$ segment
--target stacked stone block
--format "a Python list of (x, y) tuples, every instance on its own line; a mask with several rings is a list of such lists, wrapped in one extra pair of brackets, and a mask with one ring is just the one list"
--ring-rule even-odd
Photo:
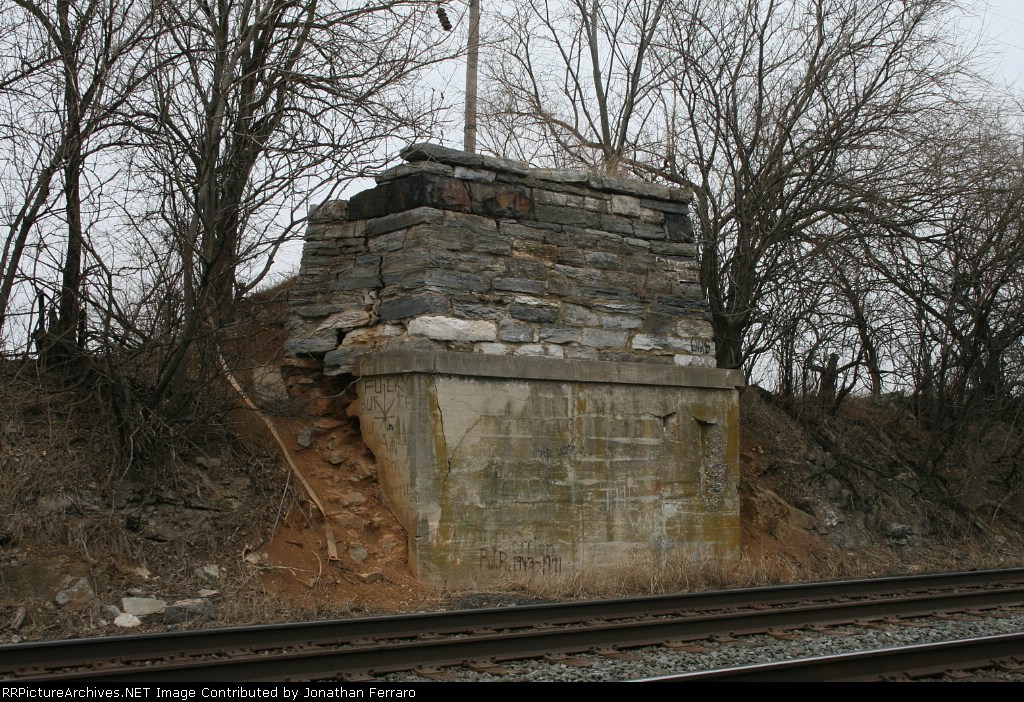
[(700, 289), (686, 191), (584, 172), (536, 169), (519, 162), (460, 152), (422, 143), (402, 152), (407, 162), (380, 175), (377, 186), (346, 201), (329, 202), (310, 214), (299, 282), (292, 295), (290, 351), (322, 358), (326, 374), (351, 374), (356, 357), (386, 350), (443, 350), (497, 355), (714, 366), (714, 349), (706, 302)]

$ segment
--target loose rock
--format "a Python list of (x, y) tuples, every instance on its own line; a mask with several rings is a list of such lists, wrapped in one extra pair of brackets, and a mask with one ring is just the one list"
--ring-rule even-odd
[(78, 580), (69, 588), (60, 591), (56, 594), (54, 601), (57, 605), (62, 606), (80, 607), (94, 599), (95, 593), (86, 577)]

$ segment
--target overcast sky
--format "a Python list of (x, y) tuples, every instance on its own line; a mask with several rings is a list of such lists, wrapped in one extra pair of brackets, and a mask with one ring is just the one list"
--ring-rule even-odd
[(968, 21), (962, 26), (965, 42), (976, 42), (982, 53), (991, 55), (994, 77), (1016, 86), (1018, 92), (1024, 92), (1024, 0), (980, 0), (970, 4)]

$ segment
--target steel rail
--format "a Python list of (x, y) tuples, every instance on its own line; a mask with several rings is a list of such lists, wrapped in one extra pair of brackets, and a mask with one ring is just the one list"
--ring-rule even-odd
[(229, 658), (171, 662), (94, 670), (56, 671), (26, 671), (14, 680), (46, 679), (51, 682), (94, 681), (129, 683), (145, 681), (207, 682), (222, 681), (271, 681), (320, 679), (355, 673), (378, 674), (408, 670), (421, 666), (461, 665), (472, 660), (498, 661), (538, 657), (551, 653), (577, 653), (603, 648), (629, 648), (678, 641), (702, 640), (715, 635), (750, 634), (817, 624), (837, 625), (892, 616), (924, 616), (944, 611), (1024, 606), (1024, 585), (967, 592), (917, 594), (907, 597), (819, 603), (796, 603), (789, 607), (738, 612), (722, 612), (621, 621), (592, 620), (576, 626), (552, 626), (530, 631), (490, 631), (461, 636), (428, 640), (363, 643), (340, 648), (315, 647), (263, 655), (250, 653)]
[(0, 675), (10, 675), (19, 670), (47, 670), (88, 665), (101, 658), (123, 662), (166, 659), (169, 655), (182, 659), (214, 654), (226, 649), (260, 651), (385, 638), (412, 639), (425, 635), (461, 633), (481, 629), (506, 629), (532, 627), (538, 620), (558, 624), (593, 619), (615, 619), (746, 606), (753, 604), (770, 605), (802, 601), (875, 596), (894, 593), (1024, 583), (1024, 568), (879, 578), (655, 596), (637, 598), (549, 604), (447, 612), (201, 630), (166, 633), (0, 645)]
[(762, 682), (859, 681), (877, 681), (903, 677), (916, 678), (940, 675), (952, 670), (973, 670), (995, 667), (1002, 661), (1021, 659), (1024, 655), (1024, 632), (993, 636), (815, 657), (649, 678), (635, 682), (705, 682), (709, 681)]

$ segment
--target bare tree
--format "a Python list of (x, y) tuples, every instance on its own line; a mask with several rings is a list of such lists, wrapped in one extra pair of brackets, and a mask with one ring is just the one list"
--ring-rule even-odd
[(421, 70), (446, 57), (437, 39), (432, 3), (391, 0), (376, 4), (331, 0), (300, 3), (289, 0), (228, 0), (213, 4), (198, 0), (187, 0), (160, 8), (161, 38), (156, 56), (173, 58), (154, 75), (126, 115), (139, 131), (139, 159), (148, 175), (144, 187), (153, 193), (145, 219), (155, 221), (178, 261), (171, 266), (178, 278), (165, 278), (179, 290), (167, 298), (180, 300), (181, 323), (164, 358), (149, 402), (159, 402), (169, 389), (180, 395), (186, 363), (197, 342), (231, 319), (234, 300), (258, 283), (268, 269), (275, 251), (294, 234), (309, 200), (382, 162), (381, 146), (394, 138), (418, 138), (432, 129), (438, 104), (419, 95), (412, 81)]
[(57, 221), (47, 227), (60, 229), (65, 246), (54, 262), (60, 277), (51, 296), (52, 322), (37, 321), (44, 333), (41, 351), (51, 354), (80, 344), (83, 340), (82, 276), (86, 237), (83, 227), (83, 175), (88, 157), (111, 145), (101, 135), (115, 126), (119, 109), (132, 98), (147, 74), (140, 62), (153, 42), (152, 12), (155, 6), (112, 0), (79, 3), (68, 0), (13, 0), (19, 18), (4, 39), (12, 55), (0, 84), (11, 131), (19, 147), (9, 153), (8, 169), (23, 169), (13, 180), (22, 187), (7, 189), (4, 198), (8, 212), (0, 288), (0, 332), (6, 322), (24, 252), (33, 231), (40, 226), (44, 217), (58, 214), (50, 199), (56, 184), (64, 200)]
[[(775, 286), (841, 238), (854, 236), (866, 224), (899, 231), (920, 218), (914, 208), (877, 195), (900, 173), (914, 142), (909, 138), (922, 116), (942, 108), (958, 95), (961, 67), (944, 38), (945, 0), (887, 0), (862, 4), (827, 0), (719, 0), (666, 4), (652, 0), (601, 2), (533, 2), (507, 20), (512, 30), (491, 73), (489, 145), (502, 153), (545, 154), (554, 162), (625, 171), (694, 188), (703, 285), (711, 305), (719, 366), (739, 368), (766, 339), (755, 340), (748, 335), (772, 311), (763, 307)], [(492, 137), (500, 129), (515, 131)]]
[[(682, 107), (679, 161), (686, 163), (697, 195), (696, 211), (701, 237), (702, 280), (711, 302), (720, 366), (739, 367), (747, 357), (745, 337), (773, 280), (795, 273), (787, 263), (820, 254), (842, 237), (856, 237), (865, 226), (901, 231), (919, 218), (914, 208), (879, 195), (894, 192), (885, 186), (903, 172), (921, 117), (945, 106), (957, 93), (961, 67), (949, 60), (939, 26), (947, 3), (931, 0), (845, 3), (823, 0), (802, 3), (722, 0), (694, 4), (674, 17), (672, 47), (682, 47), (683, 60), (676, 84)], [(804, 257), (792, 257), (794, 241), (803, 249)]]
[(997, 418), (1020, 398), (1023, 377), (1019, 353), (1024, 341), (1024, 237), (1024, 174), (1020, 137), (1000, 114), (978, 109), (946, 112), (931, 131), (929, 142), (919, 153), (916, 186), (933, 192), (930, 218), (904, 237), (866, 240), (860, 244), (859, 259), (879, 274), (895, 292), (894, 302), (902, 307), (905, 321), (898, 340), (900, 355), (895, 365), (913, 394), (916, 410), (930, 432), (929, 443), (920, 457), (922, 471), (934, 473), (948, 449), (984, 417)]
[(663, 134), (661, 88), (668, 84), (669, 67), (652, 60), (652, 52), (666, 15), (666, 0), (624, 0), (612, 3), (583, 0), (560, 2), (534, 0), (516, 4), (514, 13), (503, 18), (493, 44), (500, 55), (485, 65), (490, 84), (485, 110), (486, 140), (490, 149), (507, 154), (543, 158), (557, 164), (581, 165), (614, 173), (636, 159), (637, 151), (652, 150)]

